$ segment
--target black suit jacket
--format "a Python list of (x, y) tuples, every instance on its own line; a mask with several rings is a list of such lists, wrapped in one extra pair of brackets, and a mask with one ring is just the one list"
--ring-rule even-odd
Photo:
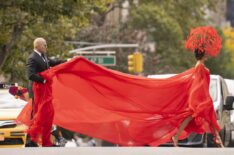
[(66, 61), (60, 60), (55, 60), (49, 59), (45, 54), (45, 62), (42, 57), (37, 53), (33, 51), (29, 57), (28, 59), (27, 66), (27, 74), (29, 81), (30, 79), (29, 86), (29, 93), (30, 97), (34, 97), (33, 96), (32, 88), (33, 82), (38, 82), (43, 83), (44, 80), (38, 73), (43, 71), (49, 68), (64, 62)]

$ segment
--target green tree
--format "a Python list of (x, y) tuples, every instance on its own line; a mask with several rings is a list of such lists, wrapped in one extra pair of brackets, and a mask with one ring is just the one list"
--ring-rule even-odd
[[(131, 11), (131, 25), (134, 29), (147, 31), (146, 32), (147, 37), (156, 42), (156, 53), (146, 54), (146, 62), (145, 66), (152, 66), (144, 71), (148, 74), (156, 73), (171, 72), (180, 72), (194, 65), (195, 61), (192, 54), (188, 52), (184, 49), (184, 42), (191, 28), (198, 26), (206, 25), (208, 22), (205, 18), (205, 13), (206, 9), (214, 10), (214, 6), (217, 1), (208, 0), (200, 1), (196, 1), (190, 0), (186, 1), (180, 0), (168, 0), (164, 1), (156, 0), (142, 0), (139, 4), (134, 6)], [(154, 62), (155, 66), (150, 65)]]
[[(136, 3), (132, 0), (129, 0), (130, 4), (128, 20), (127, 22), (121, 22), (117, 25), (111, 25), (109, 26), (104, 22), (107, 14), (99, 14), (88, 28), (82, 29), (77, 37), (80, 41), (85, 40), (90, 42), (111, 43), (136, 43), (140, 44), (140, 51), (143, 51), (145, 60), (144, 67), (144, 74), (167, 73), (176, 73), (181, 72), (195, 65), (195, 61), (193, 53), (187, 51), (184, 47), (184, 41), (189, 33), (190, 29), (199, 26), (207, 25), (210, 21), (205, 16), (207, 10), (215, 11), (215, 7), (218, 1), (219, 0), (206, 0), (202, 1), (186, 0), (141, 0)], [(208, 65), (211, 69), (211, 73), (220, 74), (224, 76), (229, 75), (230, 76), (227, 65), (231, 61), (225, 57), (230, 54), (228, 52), (224, 47), (221, 53), (217, 58), (211, 59), (207, 62)], [(127, 55), (134, 52), (135, 49), (129, 48), (131, 49), (113, 49), (117, 51), (117, 66), (113, 68), (124, 72), (128, 72), (127, 67)], [(152, 53), (144, 49), (147, 42), (155, 42), (156, 52)], [(115, 0), (113, 6), (114, 7), (122, 8), (123, 0)], [(221, 67), (222, 66), (222, 69), (217, 69)]]
[(58, 56), (59, 57), (66, 57), (66, 51), (72, 47), (64, 43), (64, 40), (72, 40), (79, 29), (89, 24), (89, 21), (94, 14), (104, 11), (112, 0), (41, 0), (8, 0), (6, 1), (0, 1), (0, 16), (1, 20), (0, 25), (1, 29), (0, 30), (1, 35), (0, 38), (0, 74), (9, 75), (10, 81), (25, 81), (25, 68), (24, 68), (27, 56), (32, 51), (32, 41), (37, 37), (44, 37), (48, 42), (48, 48), (49, 54)]
[[(189, 33), (190, 29), (199, 26), (206, 25), (210, 22), (205, 16), (206, 9), (215, 10), (215, 5), (218, 1), (207, 0), (203, 1), (177, 1), (171, 0), (157, 1), (143, 0), (136, 4), (132, 1), (129, 0), (130, 4), (128, 21), (123, 24), (120, 20), (119, 25), (108, 25), (105, 21), (105, 17), (108, 13), (101, 14), (93, 20), (91, 26), (80, 31), (77, 39), (81, 41), (85, 40), (90, 42), (111, 43), (139, 43), (141, 46), (139, 50), (144, 52), (145, 63), (144, 66), (144, 74), (166, 73), (170, 72), (175, 73), (181, 72), (195, 65), (195, 60), (192, 52), (188, 52), (184, 47), (184, 41)], [(231, 67), (227, 66), (230, 62), (230, 59), (224, 58), (230, 54), (225, 48), (223, 48), (221, 54), (216, 58), (209, 60), (207, 64), (211, 69), (212, 73), (230, 77), (229, 71)], [(117, 66), (113, 68), (127, 73), (127, 55), (133, 52), (136, 50), (131, 48), (129, 49), (113, 49), (117, 51)], [(144, 49), (144, 47), (147, 42), (154, 42), (156, 45), (156, 52), (152, 53)], [(113, 6), (121, 8), (122, 0), (115, 0)], [(217, 69), (222, 66), (222, 70)], [(209, 65), (212, 61), (213, 65)]]
[(221, 29), (217, 28), (218, 31), (222, 38), (222, 42), (223, 46), (219, 55), (215, 58), (208, 59), (208, 60), (206, 63), (207, 66), (210, 70), (211, 74), (217, 74), (222, 76), (226, 78), (230, 78), (230, 79), (234, 78), (234, 74), (233, 70), (234, 66), (233, 59), (233, 49), (229, 46), (227, 46), (230, 40), (229, 36), (226, 36), (225, 31), (223, 32)]

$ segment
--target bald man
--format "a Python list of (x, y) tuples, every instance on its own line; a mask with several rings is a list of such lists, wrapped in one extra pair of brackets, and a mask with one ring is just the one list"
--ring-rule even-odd
[(59, 64), (64, 62), (66, 61), (58, 60), (57, 61), (55, 60), (49, 59), (46, 54), (47, 50), (47, 44), (45, 39), (43, 38), (36, 38), (33, 43), (34, 49), (30, 56), (29, 56), (27, 64), (27, 69), (28, 77), (30, 81), (29, 86), (29, 95), (31, 99), (33, 96), (32, 86), (33, 82), (46, 83), (46, 80), (41, 77), (38, 73), (43, 71), (51, 67)]
[[(45, 39), (43, 38), (36, 38), (33, 43), (33, 46), (34, 48), (28, 59), (27, 66), (27, 71), (28, 79), (30, 80), (29, 85), (28, 92), (29, 90), (29, 96), (32, 100), (32, 107), (34, 107), (33, 96), (33, 92), (32, 87), (34, 82), (42, 83), (46, 84), (46, 80), (37, 73), (39, 73), (51, 67), (59, 64), (64, 62), (66, 61), (60, 60), (53, 60), (48, 58), (46, 54), (47, 50), (47, 44)], [(29, 137), (27, 137), (26, 147), (27, 146), (37, 146), (37, 144), (29, 139), (31, 138)], [(33, 118), (33, 109), (32, 112), (31, 118)]]

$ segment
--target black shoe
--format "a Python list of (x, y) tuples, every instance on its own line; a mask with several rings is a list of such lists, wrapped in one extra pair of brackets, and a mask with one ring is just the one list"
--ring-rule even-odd
[(30, 140), (27, 140), (25, 146), (26, 147), (39, 147), (38, 144)]
[(61, 147), (58, 145), (53, 144), (49, 146), (42, 146), (45, 147)]
[(61, 146), (57, 145), (54, 144), (50, 147), (59, 147)]

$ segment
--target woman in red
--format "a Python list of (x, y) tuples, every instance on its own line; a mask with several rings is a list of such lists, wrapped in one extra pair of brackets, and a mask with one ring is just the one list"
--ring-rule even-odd
[[(221, 147), (224, 147), (221, 139), (219, 133), (220, 128), (216, 121), (215, 112), (213, 107), (213, 103), (211, 99), (205, 100), (205, 96), (209, 95), (209, 91), (210, 75), (209, 70), (205, 67), (204, 63), (208, 56), (208, 55), (213, 56), (217, 55), (221, 48), (221, 39), (218, 35), (216, 31), (211, 27), (199, 27), (192, 30), (186, 42), (186, 48), (194, 51), (197, 62), (195, 66), (195, 72), (194, 77), (195, 79), (192, 86), (195, 89), (191, 92), (189, 102), (189, 108), (195, 112), (183, 121), (179, 127), (177, 132), (172, 138), (175, 147), (178, 145), (178, 139), (183, 130), (189, 125), (194, 124), (192, 125), (199, 126), (198, 119), (203, 119), (203, 123), (204, 122), (208, 123), (205, 130), (213, 133), (215, 138), (215, 143)], [(195, 87), (202, 81), (196, 79), (203, 79), (209, 81), (203, 83), (204, 85), (205, 93), (208, 93), (203, 96), (203, 94), (198, 92), (200, 90)], [(198, 126), (194, 128), (199, 128)]]

